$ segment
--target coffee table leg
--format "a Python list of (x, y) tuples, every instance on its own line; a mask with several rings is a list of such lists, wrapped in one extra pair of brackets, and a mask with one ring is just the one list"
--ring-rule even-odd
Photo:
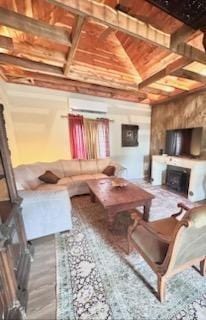
[(149, 216), (151, 205), (151, 201), (148, 201), (148, 202), (144, 204), (144, 209), (143, 218), (146, 222), (147, 221), (149, 220)]
[(107, 218), (108, 228), (111, 232), (113, 228), (113, 224), (115, 219), (115, 212), (107, 212)]
[(90, 196), (91, 202), (94, 202), (92, 203), (96, 202), (96, 198), (94, 192), (93, 194), (92, 190), (90, 190)]

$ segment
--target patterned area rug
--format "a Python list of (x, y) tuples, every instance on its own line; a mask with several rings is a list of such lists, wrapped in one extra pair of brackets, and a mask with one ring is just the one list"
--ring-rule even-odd
[[(83, 196), (72, 199), (74, 211), (73, 218), (74, 230), (56, 236), (57, 268), (57, 320), (137, 320), (141, 319), (150, 320), (162, 319), (177, 320), (181, 319), (188, 320), (206, 320), (206, 281), (197, 271), (191, 268), (175, 276), (168, 281), (167, 289), (166, 302), (161, 304), (156, 297), (156, 276), (150, 268), (137, 252), (127, 255), (126, 229), (131, 222), (126, 213), (120, 214), (116, 220), (113, 233), (108, 232), (104, 211), (99, 204), (90, 202), (89, 196)], [(187, 199), (163, 189), (146, 184), (140, 184), (143, 188), (155, 195), (151, 210), (151, 221), (169, 216), (177, 211), (177, 202), (183, 202), (189, 206), (193, 206)]]

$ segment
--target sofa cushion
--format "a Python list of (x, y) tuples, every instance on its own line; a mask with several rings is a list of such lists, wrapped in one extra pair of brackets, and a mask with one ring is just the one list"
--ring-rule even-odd
[(61, 160), (62, 168), (63, 166), (64, 177), (79, 175), (81, 174), (81, 172), (80, 161), (78, 160)]
[(80, 160), (81, 174), (93, 174), (98, 172), (97, 167), (97, 161), (95, 160)]
[(44, 171), (47, 171), (48, 170), (52, 172), (57, 176), (60, 178), (64, 177), (64, 173), (62, 164), (60, 160), (57, 161), (51, 162), (40, 162), (39, 165), (40, 165), (42, 169), (42, 173), (43, 175)]
[(84, 182), (84, 183), (89, 180), (93, 178), (94, 179), (93, 175), (75, 175), (77, 176), (72, 176), (71, 178), (74, 183), (77, 184)]
[(25, 185), (28, 187), (24, 189), (34, 189), (42, 183), (38, 178), (45, 170), (42, 168), (41, 163), (34, 163), (36, 164), (25, 165), (25, 169), (22, 173), (21, 179), (24, 180), (24, 185)]
[(30, 189), (30, 185), (29, 185), (27, 177), (28, 175), (29, 170), (27, 166), (28, 165), (21, 165), (14, 169), (15, 180), (17, 189), (18, 190), (26, 190)]
[(63, 177), (65, 178), (61, 178), (58, 182), (57, 184), (59, 185), (68, 186), (66, 187), (71, 187), (75, 184), (74, 183), (71, 177)]
[(52, 171), (48, 170), (46, 171), (44, 171), (46, 172), (38, 177), (39, 179), (40, 180), (46, 183), (52, 184), (56, 184), (60, 179), (59, 177), (55, 175)]
[(110, 158), (107, 158), (103, 159), (99, 159), (95, 160), (97, 161), (97, 171), (100, 172), (101, 172), (110, 164), (111, 160)]
[(43, 183), (38, 186), (37, 187), (35, 190), (42, 191), (54, 191), (63, 190), (67, 190), (67, 187), (65, 185), (51, 184)]
[(112, 166), (110, 165), (106, 167), (102, 172), (104, 174), (108, 176), (114, 176), (115, 172), (115, 166)]
[(108, 178), (108, 176), (102, 173), (96, 173), (98, 174), (94, 174), (93, 173), (92, 178), (97, 179), (103, 179)]

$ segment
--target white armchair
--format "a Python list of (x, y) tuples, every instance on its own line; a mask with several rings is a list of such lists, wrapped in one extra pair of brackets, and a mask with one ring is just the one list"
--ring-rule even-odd
[(71, 204), (67, 189), (65, 189), (49, 191), (40, 190), (42, 191), (32, 190), (23, 190), (19, 191), (19, 195), (23, 198), (22, 208), (22, 212), (25, 228), (27, 239), (30, 240), (51, 234), (68, 230), (72, 229), (71, 212)]

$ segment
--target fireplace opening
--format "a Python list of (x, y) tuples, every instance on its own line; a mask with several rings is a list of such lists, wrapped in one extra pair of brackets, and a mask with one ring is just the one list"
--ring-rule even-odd
[(175, 191), (180, 192), (186, 194), (188, 193), (189, 184), (190, 176), (190, 169), (174, 166), (169, 165), (168, 167), (167, 165), (166, 178), (166, 186), (171, 189)]

